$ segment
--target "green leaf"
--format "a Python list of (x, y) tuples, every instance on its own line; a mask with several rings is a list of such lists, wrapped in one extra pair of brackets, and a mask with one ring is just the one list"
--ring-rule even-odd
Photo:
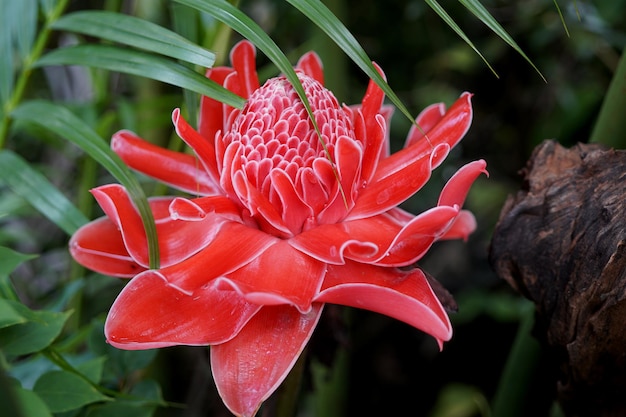
[(305, 15), (331, 38), (353, 61), (359, 68), (381, 88), (396, 107), (414, 124), (414, 120), (407, 108), (387, 83), (385, 79), (380, 75), (372, 63), (372, 61), (353, 35), (350, 32), (328, 8), (320, 0), (286, 0), (292, 5)]
[(25, 323), (27, 319), (17, 312), (9, 302), (11, 301), (0, 298), (0, 329), (16, 324)]
[[(480, 20), (490, 29), (495, 33), (517, 52), (534, 68), (544, 81), (546, 81), (544, 76), (508, 33), (506, 31), (478, 0), (458, 0), (462, 4)], [(431, 1), (434, 3), (436, 0), (427, 0), (427, 2)]]
[(84, 376), (94, 383), (99, 383), (101, 381), (105, 363), (107, 361), (107, 357), (101, 356), (82, 363), (76, 365), (76, 369), (80, 371)]
[(17, 47), (21, 57), (24, 60), (29, 56), (34, 43), (37, 26), (37, 17), (38, 9), (37, 0), (23, 0), (18, 2), (12, 2), (15, 6), (14, 15), (8, 18), (13, 19), (13, 23), (15, 34)]
[(485, 63), (496, 77), (499, 77), (496, 72), (489, 63), (463, 31), (456, 23), (452, 18), (441, 6), (436, 0), (424, 0), (440, 17), (451, 28), (456, 32), (458, 36), (468, 44), (480, 57)]
[(105, 11), (82, 11), (66, 15), (55, 22), (51, 28), (76, 32), (128, 45), (137, 48), (178, 59), (207, 68), (211, 68), (215, 61), (215, 54), (193, 43), (176, 33), (143, 19), (128, 15)]
[[(23, 262), (37, 257), (37, 255), (29, 255), (17, 252), (8, 248), (0, 246), (0, 298), (17, 301), (19, 299), (11, 281), (8, 275)], [(3, 317), (1, 313), (0, 317)]]
[[(24, 254), (17, 252), (5, 247), (0, 247), (0, 275), (7, 275), (9, 274), (22, 263), (29, 260), (37, 257), (37, 255), (28, 254)], [(0, 165), (6, 167), (6, 165), (2, 165), (2, 161), (0, 158)]]
[(149, 405), (132, 402), (122, 401), (115, 401), (117, 402), (98, 405), (90, 408), (86, 416), (91, 417), (152, 417), (157, 407)]
[(218, 100), (236, 108), (242, 108), (245, 100), (211, 80), (183, 65), (162, 57), (126, 48), (104, 45), (79, 45), (79, 46), (57, 49), (44, 56), (36, 62), (35, 66), (66, 65), (81, 65), (105, 69), (149, 78), (190, 90)]
[(51, 344), (59, 335), (65, 323), (73, 312), (56, 313), (43, 310), (41, 311), (34, 311), (30, 309), (18, 302), (10, 300), (5, 300), (17, 313), (25, 318), (27, 322), (6, 327), (0, 329), (0, 345), (5, 353), (11, 355), (23, 355), (33, 353), (42, 350)]
[(29, 417), (52, 417), (52, 414), (44, 402), (35, 392), (19, 387), (17, 387), (14, 392), (17, 401), (23, 411), (23, 415)]
[(162, 395), (161, 388), (157, 381), (150, 379), (144, 379), (133, 386), (130, 393), (134, 396), (141, 398), (153, 404), (158, 404), (162, 406), (166, 406), (167, 404), (163, 399)]
[(78, 376), (72, 373), (64, 371), (52, 371), (42, 375), (35, 384), (33, 391), (39, 395), (53, 413), (63, 412), (76, 409), (91, 403), (110, 400), (110, 398), (102, 394), (86, 381)]
[[(2, 150), (0, 154), (0, 164), (3, 168), (0, 172), (0, 182), (4, 182), (17, 194), (26, 200), (42, 214), (70, 235), (74, 233), (77, 229), (88, 221), (86, 217), (44, 176), (19, 156), (8, 150)], [(39, 117), (41, 123), (47, 123)]]
[[(78, 146), (108, 170), (128, 191), (141, 216), (148, 240), (150, 268), (159, 268), (159, 258), (158, 243), (154, 218), (144, 193), (137, 179), (130, 170), (123, 162), (118, 155), (114, 153), (103, 139), (79, 118), (66, 108), (44, 100), (33, 100), (20, 105), (12, 114), (15, 119), (34, 124), (51, 131), (72, 142)], [(45, 119), (40, 115), (46, 115)]]

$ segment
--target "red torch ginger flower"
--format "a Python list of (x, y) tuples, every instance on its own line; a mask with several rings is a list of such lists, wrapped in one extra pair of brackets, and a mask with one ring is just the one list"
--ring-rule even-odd
[(131, 279), (113, 303), (104, 328), (108, 343), (123, 349), (142, 349), (181, 345), (211, 345), (211, 366), (218, 389), (227, 407), (236, 415), (251, 416), (285, 378), (312, 334), (326, 302), (372, 310), (403, 321), (433, 336), (441, 344), (453, 334), (447, 315), (420, 268), (401, 268), (415, 264), (436, 240), (467, 237), (475, 228), (474, 216), (460, 208), (472, 183), (485, 169), (485, 161), (475, 161), (459, 169), (443, 188), (437, 206), (414, 217), (397, 206), (418, 191), (468, 130), (472, 116), (470, 94), (464, 93), (448, 110), (440, 103), (423, 110), (402, 151), (389, 155), (387, 126), (391, 111), (383, 102), (383, 91), (372, 81), (360, 106), (340, 106), (333, 94), (324, 87), (321, 61), (313, 52), (303, 56), (296, 67), (321, 133), (319, 137), (294, 89), (284, 77), (273, 78), (260, 87), (255, 66), (255, 49), (247, 40), (236, 45), (231, 53), (232, 66), (210, 69), (208, 77), (248, 100), (241, 111), (204, 96), (198, 131), (194, 130), (175, 109), (172, 120), (180, 137), (194, 150), (195, 155), (177, 153), (154, 146), (126, 130), (113, 135), (112, 148), (130, 167), (199, 198), (161, 197), (150, 200), (157, 227), (161, 264), (158, 270), (149, 270), (146, 235), (139, 215), (124, 187), (106, 184), (91, 191), (107, 216), (85, 225), (71, 238), (70, 249), (76, 261), (100, 273)]

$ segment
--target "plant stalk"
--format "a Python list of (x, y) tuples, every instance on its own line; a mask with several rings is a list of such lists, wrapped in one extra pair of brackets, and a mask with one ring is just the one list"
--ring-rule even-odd
[(10, 114), (21, 102), (34, 67), (34, 63), (40, 58), (47, 44), (52, 30), (51, 25), (60, 17), (67, 6), (69, 0), (59, 0), (56, 6), (49, 15), (46, 16), (46, 21), (35, 42), (34, 46), (29, 55), (24, 61), (22, 70), (16, 82), (12, 95), (5, 105), (4, 111), (2, 115), (2, 120), (0, 120), (0, 149), (4, 148), (8, 135), (12, 121)]
[(590, 142), (604, 144), (616, 148), (626, 148), (626, 117), (624, 117), (624, 110), (626, 107), (626, 53), (623, 52), (612, 80), (606, 93), (595, 125), (590, 138)]

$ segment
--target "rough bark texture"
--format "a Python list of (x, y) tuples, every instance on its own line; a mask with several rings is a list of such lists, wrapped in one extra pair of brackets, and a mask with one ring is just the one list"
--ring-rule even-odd
[(492, 242), (490, 260), (497, 274), (536, 304), (538, 337), (543, 338), (558, 359), (560, 369), (557, 390), (560, 402), (566, 416), (626, 416), (626, 151), (607, 150), (597, 145), (578, 145), (568, 150), (549, 140), (537, 147), (524, 171), (525, 182), (522, 190), (508, 199), (502, 211)]

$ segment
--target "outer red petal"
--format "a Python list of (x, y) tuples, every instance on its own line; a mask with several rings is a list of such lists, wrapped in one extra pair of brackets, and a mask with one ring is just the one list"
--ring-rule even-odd
[(355, 205), (346, 218), (348, 220), (354, 220), (369, 217), (383, 213), (400, 204), (414, 194), (429, 180), (432, 171), (448, 154), (450, 147), (446, 144), (439, 144), (430, 152), (424, 153), (419, 157), (405, 161), (392, 169), (385, 169), (383, 176), (378, 170), (371, 183), (367, 184), (365, 189), (360, 192)]
[(265, 307), (251, 319), (235, 338), (225, 343), (211, 347), (211, 367), (218, 391), (226, 406), (237, 416), (250, 417), (254, 416), (262, 403), (275, 391), (290, 371), (307, 343), (321, 315), (322, 305), (317, 303), (309, 314), (301, 314), (294, 308), (286, 306)]
[(158, 271), (145, 271), (131, 280), (118, 296), (111, 308), (105, 324), (105, 334), (108, 342), (116, 347), (129, 350), (158, 348), (176, 345), (207, 345), (227, 341), (236, 335), (260, 307), (247, 302), (233, 291), (221, 291), (212, 283), (196, 288), (192, 293), (187, 293), (169, 284), (166, 278)]
[(415, 217), (409, 222), (403, 225), (391, 216), (381, 215), (369, 218), (335, 224), (322, 225), (300, 234), (287, 241), (293, 246), (299, 250), (317, 259), (332, 264), (344, 264), (348, 258), (359, 262), (384, 266), (406, 266), (414, 263), (422, 257), (434, 242), (443, 236), (453, 223), (459, 211), (458, 207), (441, 206), (429, 210)]
[(471, 93), (464, 93), (448, 110), (438, 123), (434, 127), (428, 131), (428, 140), (424, 140), (418, 141), (385, 159), (380, 162), (376, 174), (375, 178), (384, 178), (388, 176), (390, 172), (396, 172), (398, 168), (411, 164), (411, 161), (422, 158), (424, 154), (431, 153), (439, 144), (447, 144), (449, 148), (454, 147), (463, 137), (469, 128), (472, 120)]
[(431, 335), (436, 339), (441, 349), (442, 342), (450, 339), (452, 334), (452, 328), (448, 317), (421, 270), (402, 271), (398, 269), (380, 267), (352, 262), (348, 262), (344, 265), (330, 265), (321, 293), (316, 297), (316, 301), (345, 305), (374, 311), (402, 321)]
[(242, 96), (247, 99), (254, 91), (260, 87), (258, 76), (256, 70), (256, 64), (255, 60), (256, 56), (256, 50), (253, 44), (250, 41), (244, 40), (236, 44), (232, 49), (230, 55), (230, 60), (234, 69), (237, 73), (239, 79), (239, 83), (242, 89)]
[(476, 229), (477, 225), (476, 220), (473, 214), (469, 211), (465, 210), (461, 210), (458, 215), (454, 222), (446, 232), (441, 238), (442, 240), (455, 239), (461, 239), (466, 240), (472, 232)]
[(253, 303), (266, 305), (290, 304), (296, 307), (302, 312), (310, 311), (313, 297), (319, 291), (326, 268), (326, 264), (308, 256), (292, 247), (285, 240), (278, 240), (248, 264), (220, 279), (220, 288), (233, 288), (249, 301)]
[[(210, 243), (222, 225), (227, 219), (218, 215), (207, 215), (203, 218), (195, 221), (177, 220), (171, 216), (170, 206), (176, 199), (169, 197), (156, 199), (152, 199), (150, 203), (155, 220), (159, 245), (161, 266), (166, 267), (187, 258), (200, 250)], [(121, 185), (113, 184), (93, 189), (92, 193), (104, 211), (111, 220), (120, 230), (127, 251), (137, 263), (146, 267), (148, 266), (147, 240), (143, 224), (139, 214), (126, 191)]]
[(224, 224), (210, 244), (198, 253), (182, 262), (160, 269), (160, 273), (173, 285), (188, 293), (191, 293), (208, 282), (219, 277), (225, 276), (250, 263), (267, 249), (279, 240), (257, 229), (251, 228), (239, 223), (230, 222)]
[(111, 143), (111, 147), (127, 165), (134, 169), (173, 187), (192, 194), (205, 195), (217, 194), (219, 186), (210, 178), (194, 156), (171, 151), (152, 144), (140, 138), (130, 131), (123, 130), (114, 134)]
[(467, 164), (460, 168), (448, 181), (441, 192), (438, 205), (447, 205), (451, 206), (455, 205), (462, 206), (472, 184), (480, 174), (488, 174), (486, 170), (486, 162), (483, 160), (478, 160)]
[(71, 238), (69, 244), (70, 253), (78, 263), (90, 269), (106, 275), (129, 278), (146, 269), (134, 261), (126, 249), (120, 231), (110, 219), (103, 217), (87, 224), (80, 228)]
[(303, 55), (299, 60), (296, 66), (296, 68), (300, 69), (307, 75), (313, 78), (321, 84), (324, 85), (324, 77), (322, 61), (316, 53), (311, 51)]
[[(214, 190), (213, 195), (218, 194), (224, 194), (219, 185), (219, 175), (213, 138), (205, 138), (188, 124), (180, 114), (180, 109), (175, 109), (172, 114), (172, 121), (179, 136), (182, 139), (192, 148), (199, 159), (201, 164), (205, 170), (205, 175), (207, 175), (213, 185)], [(198, 165), (197, 160), (195, 165)]]
[(420, 113), (416, 119), (416, 124), (412, 126), (406, 139), (404, 147), (408, 147), (420, 141), (425, 136), (424, 133), (428, 134), (429, 131), (442, 119), (445, 114), (446, 109), (444, 103), (437, 103), (429, 106)]
[[(202, 96), (200, 107), (200, 113), (198, 127), (199, 134), (213, 143), (217, 132), (224, 129), (224, 104), (221, 102), (206, 96)], [(225, 78), (235, 71), (231, 68), (227, 67), (217, 67), (207, 71), (207, 77), (219, 84), (223, 85)]]

